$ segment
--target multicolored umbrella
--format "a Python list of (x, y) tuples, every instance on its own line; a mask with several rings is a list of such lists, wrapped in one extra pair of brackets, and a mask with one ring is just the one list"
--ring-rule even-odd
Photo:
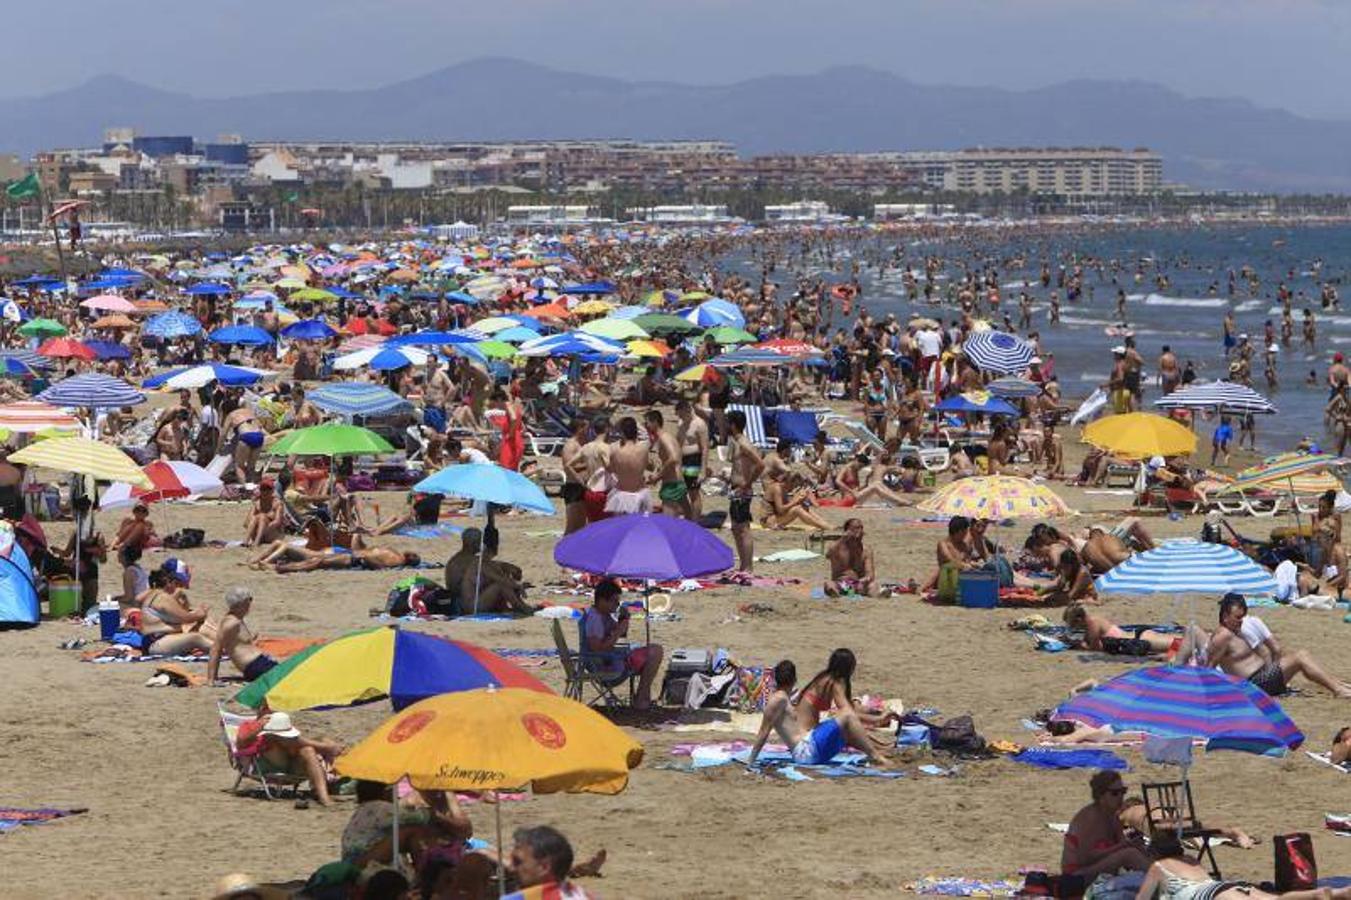
[(111, 445), (81, 437), (58, 437), (32, 444), (9, 455), (10, 462), (77, 474), (88, 475), (98, 479), (124, 482), (143, 488), (153, 488), (153, 483), (128, 455)]
[(733, 551), (712, 532), (688, 520), (667, 515), (636, 514), (617, 516), (593, 523), (562, 538), (554, 547), (554, 559), (560, 566), (599, 575), (661, 581), (696, 577), (725, 571), (734, 565)]
[(970, 391), (947, 398), (935, 405), (935, 409), (947, 412), (974, 413), (991, 415), (1018, 416), (1018, 410), (1010, 404), (989, 392), (983, 391)]
[(599, 713), (586, 706), (551, 693), (509, 688), (442, 694), (405, 708), (334, 762), (339, 775), (391, 784), (405, 778), (420, 790), (519, 790), (529, 787), (538, 793), (571, 792), (614, 794), (626, 788), (629, 771), (642, 763), (643, 747)]
[(319, 409), (345, 417), (383, 415), (412, 408), (412, 404), (406, 399), (380, 385), (364, 382), (336, 382), (324, 384), (308, 392), (305, 398)]
[(68, 431), (77, 431), (83, 427), (80, 420), (56, 407), (43, 402), (33, 401), (19, 401), (0, 406), (0, 429), (10, 433), (35, 434), (49, 430)]
[(329, 423), (295, 430), (276, 441), (267, 451), (270, 455), (280, 456), (318, 456), (333, 457), (391, 453), (395, 450), (383, 437), (368, 429), (357, 426), (337, 423)]
[(1110, 726), (1116, 731), (1139, 731), (1164, 737), (1188, 737), (1206, 739), (1208, 749), (1230, 749), (1265, 755), (1279, 755), (1299, 747), (1305, 737), (1273, 699), (1253, 684), (1211, 668), (1168, 666), (1136, 669), (1119, 676), (1062, 704), (1054, 711), (1053, 720), (1079, 721), (1094, 727)]
[(1278, 585), (1268, 571), (1232, 547), (1189, 539), (1168, 540), (1146, 552), (1135, 554), (1095, 580), (1097, 592), (1129, 595), (1202, 593), (1214, 596), (1233, 591), (1247, 595), (1276, 593)]
[(389, 371), (427, 364), (430, 353), (410, 345), (390, 347), (384, 344), (344, 354), (333, 361), (334, 371), (347, 371), (365, 366), (377, 371)]
[(480, 646), (434, 635), (388, 627), (377, 627), (354, 632), (300, 652), (270, 670), (234, 696), (237, 703), (255, 708), (266, 703), (270, 709), (288, 711), (353, 705), (389, 698), (396, 711), (435, 695), (486, 688), (518, 688), (552, 695), (547, 686), (514, 664)]
[(941, 489), (917, 506), (921, 510), (941, 515), (998, 520), (1008, 518), (1047, 518), (1068, 516), (1075, 514), (1059, 496), (1044, 485), (1020, 477), (997, 475), (973, 477), (960, 479)]
[(1232, 489), (1243, 490), (1275, 482), (1285, 482), (1296, 477), (1351, 465), (1351, 460), (1329, 454), (1290, 452), (1269, 457), (1262, 462), (1241, 471), (1235, 476)]
[(174, 460), (157, 460), (144, 467), (143, 471), (152, 484), (150, 488), (135, 486), (125, 483), (114, 483), (100, 497), (100, 508), (117, 508), (131, 506), (139, 502), (150, 503), (193, 496), (206, 497), (217, 497), (224, 488), (223, 481), (203, 468), (190, 462)]
[(1084, 427), (1083, 440), (1127, 459), (1146, 459), (1158, 456), (1190, 455), (1196, 448), (1197, 436), (1185, 426), (1168, 418), (1148, 413), (1135, 412), (1105, 417)]

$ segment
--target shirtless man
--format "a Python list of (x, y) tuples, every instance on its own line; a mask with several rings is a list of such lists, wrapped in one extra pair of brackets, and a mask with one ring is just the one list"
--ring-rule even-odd
[(830, 565), (830, 576), (824, 586), (825, 594), (834, 597), (849, 592), (862, 596), (871, 596), (876, 584), (876, 577), (873, 551), (863, 544), (864, 526), (859, 518), (850, 518), (843, 525), (844, 537), (832, 544), (826, 555)]
[(479, 612), (505, 613), (529, 616), (536, 612), (536, 608), (525, 602), (526, 589), (522, 572), (517, 566), (497, 559), (499, 537), (495, 527), (487, 530), (482, 538), (481, 558), (476, 557), (470, 565), (465, 566), (459, 587), (462, 608)]
[(293, 386), (292, 393), (292, 415), (290, 427), (294, 429), (309, 427), (320, 424), (321, 418), (320, 411), (307, 400), (303, 386), (298, 383)]
[(1171, 393), (1177, 389), (1180, 383), (1181, 373), (1176, 356), (1168, 345), (1164, 345), (1158, 361), (1158, 381), (1162, 394), (1166, 395)]
[(664, 418), (659, 410), (651, 409), (644, 416), (649, 446), (656, 451), (656, 468), (649, 478), (649, 484), (657, 487), (663, 513), (680, 516), (689, 519), (693, 518), (686, 484), (681, 472), (679, 446), (674, 436), (664, 431)]
[(646, 485), (646, 475), (649, 457), (649, 447), (647, 443), (640, 441), (637, 423), (633, 417), (624, 417), (618, 424), (621, 439), (619, 445), (610, 450), (608, 470), (614, 477), (615, 484), (609, 495), (604, 508), (606, 513), (616, 515), (650, 512), (652, 508), (651, 495)]
[(586, 467), (585, 485), (583, 497), (587, 521), (594, 522), (606, 518), (605, 508), (613, 477), (609, 470), (610, 457), (612, 450), (609, 440), (610, 421), (603, 417), (594, 421), (592, 439), (582, 446), (581, 455)]
[(584, 452), (584, 446), (587, 442), (591, 425), (584, 416), (579, 416), (572, 422), (572, 431), (562, 448), (561, 459), (564, 481), (561, 493), (565, 512), (565, 534), (573, 533), (586, 525), (585, 484), (591, 471)]
[(290, 548), (301, 551), (305, 558), (298, 561), (273, 563), (277, 574), (285, 574), (323, 569), (334, 569), (355, 568), (373, 571), (401, 567), (416, 567), (422, 561), (417, 553), (395, 551), (390, 548), (375, 547), (367, 549), (355, 549), (349, 552), (335, 551), (309, 551), (302, 548)]
[(208, 658), (207, 675), (208, 682), (214, 684), (219, 681), (219, 669), (222, 658), (228, 658), (242, 674), (245, 681), (252, 682), (277, 665), (277, 660), (258, 650), (254, 643), (256, 636), (244, 621), (251, 607), (253, 596), (247, 588), (235, 586), (226, 590), (225, 599), (227, 612), (218, 625)]
[(730, 410), (727, 414), (729, 460), (731, 465), (729, 516), (739, 559), (739, 571), (749, 572), (753, 570), (753, 538), (751, 534), (753, 491), (753, 486), (765, 468), (765, 464), (756, 448), (745, 435), (746, 419), (744, 413), (739, 410)]
[(934, 573), (920, 591), (929, 591), (937, 586), (940, 575), (945, 565), (955, 565), (964, 570), (979, 568), (981, 563), (973, 559), (970, 547), (969, 536), (971, 521), (963, 516), (953, 516), (948, 523), (947, 536), (939, 541), (936, 546), (936, 557), (937, 567)]
[(1284, 693), (1294, 676), (1302, 675), (1341, 698), (1351, 697), (1351, 686), (1328, 675), (1305, 650), (1284, 652), (1269, 659), (1256, 649), (1242, 636), (1242, 624), (1247, 612), (1246, 603), (1240, 594), (1228, 594), (1221, 600), (1219, 608), (1219, 626), (1207, 644), (1206, 658), (1209, 665), (1218, 667), (1230, 675), (1248, 680), (1271, 696), (1278, 696)]
[(426, 374), (423, 393), (424, 407), (441, 413), (442, 421), (446, 421), (447, 407), (453, 395), (455, 387), (445, 370), (441, 365), (437, 354), (428, 354), (426, 365)]
[(676, 440), (680, 450), (680, 473), (686, 485), (691, 519), (696, 520), (702, 515), (702, 496), (700, 486), (702, 480), (708, 474), (709, 444), (709, 432), (707, 424), (702, 417), (696, 415), (690, 401), (682, 398), (675, 406), (678, 423), (676, 433)]

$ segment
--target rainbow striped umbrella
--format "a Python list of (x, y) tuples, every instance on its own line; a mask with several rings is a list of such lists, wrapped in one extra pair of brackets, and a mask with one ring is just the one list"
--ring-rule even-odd
[(996, 475), (960, 479), (943, 488), (917, 506), (920, 510), (936, 514), (998, 520), (1008, 518), (1047, 518), (1067, 516), (1075, 514), (1060, 497), (1044, 485), (1019, 477)]
[(1281, 755), (1300, 746), (1305, 738), (1278, 704), (1254, 684), (1210, 668), (1162, 666), (1132, 670), (1064, 703), (1053, 712), (1052, 720), (1078, 721), (1094, 727), (1110, 726), (1117, 731), (1137, 731), (1163, 737), (1189, 737), (1207, 740), (1207, 749), (1229, 749), (1265, 755)]
[(1258, 464), (1242, 471), (1234, 478), (1233, 489), (1242, 490), (1274, 482), (1285, 482), (1298, 476), (1351, 465), (1351, 460), (1324, 453), (1308, 453), (1292, 452), (1269, 457)]

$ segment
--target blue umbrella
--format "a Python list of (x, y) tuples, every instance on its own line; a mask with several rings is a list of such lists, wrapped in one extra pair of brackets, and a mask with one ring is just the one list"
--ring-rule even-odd
[[(0, 349), (0, 360), (14, 360), (32, 369), (49, 370), (54, 366), (53, 360), (29, 350), (10, 348)], [(92, 346), (92, 342), (86, 342), (86, 346)]]
[(19, 359), (11, 356), (0, 357), (0, 372), (11, 375), (29, 376), (30, 375), (36, 376), (38, 374), (33, 367)]
[(775, 351), (750, 348), (744, 348), (738, 350), (722, 354), (710, 360), (710, 364), (716, 368), (724, 368), (742, 366), (768, 367), (792, 364), (795, 359)]
[(321, 340), (331, 338), (338, 332), (322, 320), (311, 319), (298, 321), (283, 328), (281, 332), (282, 336), (295, 340)]
[(123, 359), (129, 359), (133, 356), (131, 350), (126, 346), (115, 341), (97, 340), (84, 341), (85, 346), (93, 350), (98, 360)]
[(476, 337), (464, 332), (430, 331), (424, 331), (411, 334), (393, 336), (386, 342), (386, 346), (394, 347), (406, 345), (423, 346), (439, 346), (470, 343), (482, 340), (484, 336), (480, 335)]
[(270, 333), (263, 329), (252, 325), (232, 325), (219, 328), (209, 333), (208, 340), (214, 343), (230, 345), (257, 346), (266, 346), (274, 343), (275, 339)]
[(274, 374), (263, 370), (213, 362), (204, 364), (180, 368), (146, 379), (142, 385), (147, 388), (192, 389), (201, 387), (208, 383), (217, 382), (227, 387), (250, 386)]
[(712, 298), (697, 305), (684, 316), (687, 320), (703, 328), (725, 326), (745, 328), (745, 316), (735, 304), (720, 298)]
[(120, 379), (97, 373), (90, 373), (73, 376), (57, 382), (39, 394), (36, 399), (60, 407), (112, 408), (137, 405), (145, 401), (145, 395)]
[(155, 316), (145, 323), (142, 331), (143, 335), (151, 335), (166, 339), (171, 339), (195, 335), (203, 330), (201, 323), (194, 317), (180, 311), (171, 311)]
[(1167, 541), (1146, 552), (1134, 555), (1095, 580), (1098, 592), (1130, 595), (1196, 593), (1212, 595), (1234, 592), (1245, 594), (1275, 594), (1279, 589), (1277, 583), (1268, 571), (1232, 547), (1189, 539), (1177, 539)]
[(615, 293), (619, 288), (613, 282), (605, 281), (594, 282), (571, 285), (564, 287), (561, 292), (565, 294), (579, 295), (590, 294), (602, 295)]
[(1042, 386), (1034, 382), (1025, 379), (1013, 377), (1004, 377), (991, 382), (987, 385), (987, 389), (998, 396), (1008, 398), (1027, 398), (1040, 396), (1043, 391)]
[(1013, 335), (996, 331), (970, 333), (962, 345), (962, 351), (979, 369), (1003, 375), (1015, 374), (1027, 369), (1035, 352), (1031, 344)]
[(144, 273), (136, 270), (126, 268), (112, 267), (98, 272), (96, 277), (103, 278), (113, 278), (138, 280), (146, 277)]
[(410, 411), (413, 407), (408, 400), (380, 385), (362, 382), (337, 382), (322, 385), (306, 393), (306, 399), (319, 409), (345, 417), (384, 415), (400, 411)]
[(342, 299), (362, 299), (363, 295), (351, 291), (343, 287), (334, 285), (322, 288), (335, 296)]
[(453, 291), (445, 294), (445, 298), (454, 302), (467, 305), (478, 305), (480, 301), (476, 297), (461, 291)]
[[(537, 337), (520, 344), (520, 354), (526, 356), (546, 356), (553, 357), (598, 354), (604, 356), (618, 355), (625, 351), (624, 345), (584, 332), (570, 332), (543, 337)], [(504, 332), (497, 335), (497, 339), (501, 340)]]
[(32, 275), (20, 280), (12, 282), (12, 286), (29, 287), (41, 287), (53, 284), (62, 284), (61, 280), (57, 278), (49, 276)]
[(531, 341), (540, 337), (538, 332), (523, 326), (515, 326), (503, 330), (493, 335), (493, 339), (509, 343), (514, 343)]
[(552, 514), (555, 508), (542, 489), (534, 482), (519, 473), (491, 463), (487, 464), (460, 464), (448, 466), (417, 483), (412, 490), (425, 493), (435, 493)]
[(189, 295), (198, 296), (216, 296), (227, 295), (233, 292), (233, 289), (227, 285), (213, 282), (202, 282), (186, 289), (185, 293)]
[(81, 290), (96, 291), (118, 289), (128, 287), (137, 283), (138, 277), (115, 276), (108, 276), (85, 282), (80, 285)]
[(934, 406), (935, 409), (948, 412), (979, 413), (994, 415), (1017, 416), (1019, 411), (1007, 402), (991, 394), (979, 395), (971, 393), (966, 393), (947, 398)]

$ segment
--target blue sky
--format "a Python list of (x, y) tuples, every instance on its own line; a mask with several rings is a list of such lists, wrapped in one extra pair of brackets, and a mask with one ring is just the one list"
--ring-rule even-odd
[(236, 95), (270, 90), (367, 87), (418, 75), (449, 64), (486, 55), (520, 57), (564, 69), (622, 77), (717, 83), (768, 74), (809, 72), (840, 63), (880, 67), (920, 82), (1029, 88), (1076, 78), (1135, 79), (1157, 82), (1191, 96), (1235, 96), (1313, 116), (1351, 118), (1351, 93), (1341, 89), (1351, 75), (1351, 0), (717, 0), (286, 0), (52, 0), (5, 9), (5, 33), (39, 38), (7, 41), (2, 95), (31, 95), (72, 86), (96, 74), (113, 73), (156, 86), (203, 95)]

